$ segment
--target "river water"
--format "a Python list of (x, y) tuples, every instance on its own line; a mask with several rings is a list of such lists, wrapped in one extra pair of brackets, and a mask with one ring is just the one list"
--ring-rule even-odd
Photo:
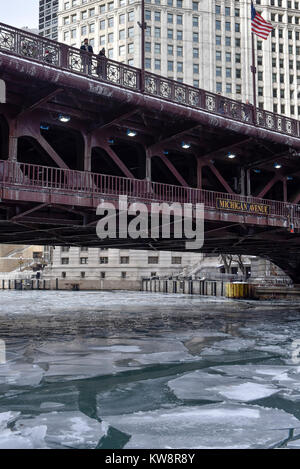
[(76, 292), (0, 291), (0, 448), (271, 448), (300, 448), (300, 303), (236, 301), (192, 296), (135, 292)]

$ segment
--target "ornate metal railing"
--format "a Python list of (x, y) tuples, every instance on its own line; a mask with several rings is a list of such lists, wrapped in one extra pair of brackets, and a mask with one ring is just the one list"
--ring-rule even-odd
[(94, 54), (90, 54), (86, 52), (4, 24), (0, 23), (0, 51), (19, 56), (60, 69), (66, 69), (78, 74), (89, 76), (102, 82), (106, 82), (172, 102), (197, 109), (205, 110), (210, 113), (256, 126), (295, 137), (300, 137), (300, 130), (299, 121), (285, 116), (275, 114), (240, 102), (163, 77), (147, 72), (143, 76), (140, 69), (108, 59), (100, 59)]
[[(300, 224), (300, 214), (298, 205), (284, 202), (239, 195), (204, 190), (148, 181), (81, 171), (41, 166), (31, 164), (14, 162), (6, 160), (0, 160), (0, 187), (14, 187), (20, 189), (37, 189), (41, 191), (49, 190), (58, 193), (72, 193), (83, 196), (91, 196), (104, 195), (117, 197), (123, 195), (142, 201), (190, 203), (203, 203), (206, 209), (221, 210), (217, 200), (240, 202), (260, 206), (267, 206), (267, 212), (260, 214), (254, 211), (255, 216), (277, 217), (295, 222), (297, 219)], [(250, 214), (236, 207), (233, 209), (227, 208), (226, 212), (242, 213), (246, 216)]]

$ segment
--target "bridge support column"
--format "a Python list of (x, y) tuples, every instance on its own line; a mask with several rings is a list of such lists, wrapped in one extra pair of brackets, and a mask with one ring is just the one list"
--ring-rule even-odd
[(202, 172), (203, 164), (199, 158), (197, 158), (197, 187), (198, 189), (202, 189)]
[(91, 171), (91, 154), (92, 156), (91, 135), (89, 134), (85, 134), (83, 135), (84, 139), (84, 171)]
[(152, 155), (150, 150), (148, 149), (146, 149), (146, 180), (149, 182), (151, 182), (152, 178)]
[(241, 195), (245, 196), (246, 195), (245, 180), (245, 169), (243, 168), (241, 168)]
[(9, 122), (9, 137), (8, 156), (8, 160), (13, 161), (17, 161), (17, 155), (18, 141), (17, 128), (17, 124), (16, 120), (13, 120)]
[(287, 181), (285, 177), (282, 181), (283, 183), (283, 201), (286, 202), (287, 202)]
[(252, 170), (248, 169), (247, 170), (247, 195), (250, 196), (251, 194), (251, 176), (250, 171)]

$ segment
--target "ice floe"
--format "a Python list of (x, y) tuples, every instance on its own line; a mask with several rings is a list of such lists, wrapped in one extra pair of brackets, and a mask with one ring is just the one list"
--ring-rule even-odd
[(32, 432), (36, 429), (41, 427), (45, 429), (44, 439), (46, 444), (50, 447), (55, 448), (95, 448), (102, 437), (106, 434), (107, 428), (105, 424), (101, 423), (96, 420), (91, 418), (80, 412), (52, 412), (41, 414), (38, 416), (30, 418), (23, 418), (17, 421), (15, 426), (17, 431), (21, 431), (23, 435), (27, 432)]
[(105, 420), (113, 427), (131, 436), (125, 448), (235, 448), (267, 448), (271, 447), (288, 436), (288, 429), (298, 427), (300, 422), (293, 416), (281, 410), (264, 408), (256, 406), (220, 403), (201, 406), (185, 406), (172, 409), (160, 409), (150, 412), (140, 412), (129, 414), (106, 416)]

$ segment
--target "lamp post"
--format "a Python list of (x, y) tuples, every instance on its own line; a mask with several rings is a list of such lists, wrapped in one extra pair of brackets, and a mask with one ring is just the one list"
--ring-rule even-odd
[(141, 21), (142, 22), (138, 21), (138, 24), (141, 29), (141, 89), (142, 93), (144, 91), (145, 83), (145, 31), (147, 27), (147, 25), (145, 21), (145, 0), (141, 0)]

